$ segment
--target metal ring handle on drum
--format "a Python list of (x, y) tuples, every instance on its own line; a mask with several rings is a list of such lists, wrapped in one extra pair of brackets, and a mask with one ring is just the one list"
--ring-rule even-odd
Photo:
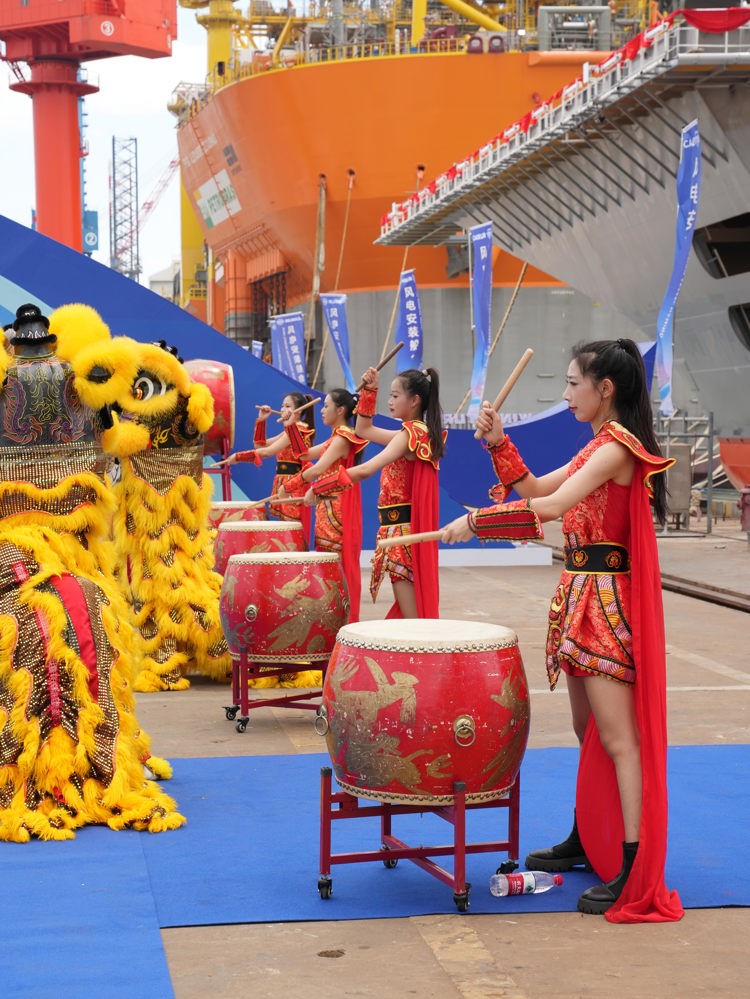
[(316, 733), (320, 736), (325, 736), (329, 730), (328, 711), (324, 705), (320, 705), (317, 710), (314, 722), (314, 728)]
[(476, 739), (476, 735), (474, 719), (468, 715), (461, 715), (454, 720), (453, 727), (454, 738), (458, 746), (465, 748), (471, 747)]

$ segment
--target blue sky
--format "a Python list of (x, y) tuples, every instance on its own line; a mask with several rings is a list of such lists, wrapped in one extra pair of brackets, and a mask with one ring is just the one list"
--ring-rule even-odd
[[(126, 56), (86, 64), (90, 83), (98, 83), (100, 91), (85, 100), (89, 154), (86, 161), (87, 207), (99, 213), (99, 250), (93, 257), (103, 263), (109, 263), (109, 186), (113, 137), (138, 139), (139, 195), (141, 202), (149, 198), (177, 150), (175, 119), (165, 108), (176, 85), (181, 82), (201, 83), (205, 75), (206, 61), (205, 31), (195, 22), (195, 11), (178, 8), (178, 34), (171, 57), (152, 60)], [(0, 214), (28, 226), (35, 200), (33, 170), (34, 155), (31, 98), (8, 90), (11, 75), (7, 67), (5, 74), (0, 73), (0, 119), (2, 123), (2, 182), (0, 186)], [(169, 267), (179, 256), (179, 182), (176, 174), (141, 232), (140, 253), (143, 272), (140, 282), (145, 284), (149, 275)]]

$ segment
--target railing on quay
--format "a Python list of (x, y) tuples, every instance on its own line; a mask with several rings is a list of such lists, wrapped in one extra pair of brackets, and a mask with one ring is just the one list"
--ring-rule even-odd
[(638, 86), (642, 80), (683, 62), (694, 63), (704, 61), (750, 64), (750, 29), (708, 36), (685, 24), (672, 24), (665, 21), (647, 30), (599, 64), (584, 64), (582, 75), (549, 100), (513, 124), (402, 203), (394, 203), (390, 212), (381, 219), (381, 241), (388, 242), (387, 237), (400, 227), (440, 209), (442, 202), (478, 187), (491, 175), (523, 158), (553, 138), (564, 135), (569, 129)]

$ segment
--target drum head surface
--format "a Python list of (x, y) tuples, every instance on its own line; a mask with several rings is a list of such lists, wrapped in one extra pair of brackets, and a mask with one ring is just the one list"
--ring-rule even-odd
[(390, 619), (377, 621), (359, 622), (343, 626), (338, 632), (338, 641), (343, 644), (369, 648), (438, 651), (457, 651), (467, 649), (501, 648), (517, 644), (517, 637), (514, 631), (503, 626), (489, 623), (446, 619)]
[(232, 565), (281, 563), (290, 564), (308, 564), (335, 563), (340, 561), (338, 553), (319, 552), (279, 551), (270, 553), (246, 553), (230, 555), (227, 565), (227, 571)]
[(241, 522), (232, 522), (220, 524), (218, 530), (228, 532), (262, 532), (266, 533), (271, 532), (286, 532), (298, 530), (302, 531), (302, 523), (298, 521), (243, 521)]

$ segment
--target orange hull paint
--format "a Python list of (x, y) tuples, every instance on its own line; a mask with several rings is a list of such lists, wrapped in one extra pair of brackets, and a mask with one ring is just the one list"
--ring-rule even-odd
[[(288, 265), (287, 292), (289, 306), (311, 297), (320, 173), (327, 177), (325, 240), (326, 262), (319, 290), (348, 292), (395, 287), (404, 262), (403, 249), (375, 246), (381, 216), (416, 188), (417, 165), (425, 165), (424, 184), (447, 168), (460, 156), (468, 155), (533, 107), (535, 99), (548, 97), (575, 78), (581, 69), (566, 59), (533, 65), (531, 54), (476, 55), (450, 54), (405, 56), (302, 66), (259, 74), (223, 87), (179, 129), (178, 138), (185, 187), (200, 219), (200, 192), (225, 170), (239, 204), (237, 212), (213, 224), (202, 222), (207, 243), (220, 259), (232, 249), (246, 261), (248, 282)], [(466, 283), (465, 277), (448, 282), (445, 248), (410, 248), (406, 266), (415, 269), (420, 288)], [(516, 284), (520, 261), (501, 253), (494, 271), (495, 285)], [(540, 272), (528, 269), (525, 285), (558, 283)], [(356, 174), (347, 215), (348, 172)], [(220, 194), (212, 204), (223, 207)]]
[(720, 438), (720, 455), (723, 467), (732, 485), (738, 490), (750, 484), (750, 438)]

